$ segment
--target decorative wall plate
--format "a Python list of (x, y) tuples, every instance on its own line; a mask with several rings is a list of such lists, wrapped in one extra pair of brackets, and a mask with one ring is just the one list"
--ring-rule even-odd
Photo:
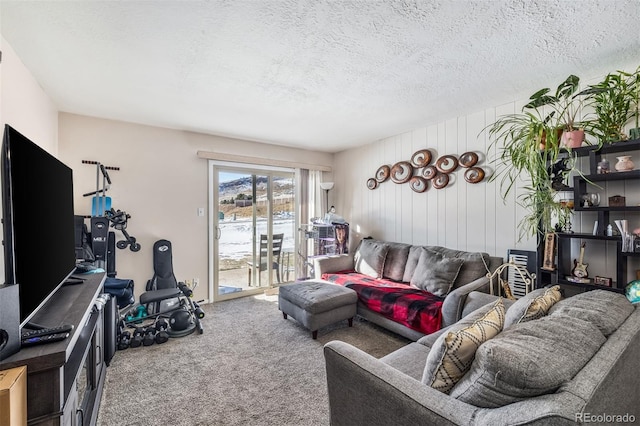
[(412, 164), (406, 161), (402, 161), (393, 165), (391, 169), (391, 180), (396, 183), (404, 183), (408, 182), (411, 178), (413, 173), (413, 169)]
[(385, 181), (389, 178), (391, 169), (388, 165), (384, 165), (380, 167), (379, 167), (377, 171), (376, 170), (375, 178), (377, 182), (381, 183)]
[(466, 152), (459, 156), (459, 164), (463, 167), (468, 168), (474, 166), (478, 161), (478, 155), (474, 152)]
[(376, 179), (372, 178), (368, 179), (366, 184), (368, 189), (372, 190), (377, 188), (378, 184), (378, 182)]
[(434, 178), (438, 173), (438, 171), (435, 166), (431, 165), (426, 167), (422, 170), (422, 175), (424, 178), (429, 180)]
[(427, 149), (424, 149), (417, 151), (412, 155), (411, 160), (412, 165), (417, 168), (421, 168), (427, 166), (431, 162), (432, 156), (431, 152)]
[(409, 184), (412, 190), (418, 193), (422, 193), (428, 189), (428, 180), (422, 177), (418, 176), (415, 176), (410, 179)]
[(465, 180), (470, 183), (477, 183), (483, 180), (485, 175), (485, 173), (483, 169), (479, 167), (470, 167), (465, 171), (464, 176)]
[(440, 173), (433, 179), (432, 184), (436, 189), (440, 189), (446, 187), (449, 182), (449, 178), (448, 174), (444, 173)]
[(440, 172), (445, 173), (450, 173), (456, 170), (458, 166), (458, 161), (455, 156), (451, 155), (444, 155), (438, 159), (436, 163), (436, 167)]

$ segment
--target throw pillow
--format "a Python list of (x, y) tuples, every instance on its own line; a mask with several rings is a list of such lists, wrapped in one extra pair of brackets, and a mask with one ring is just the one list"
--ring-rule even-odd
[(516, 301), (508, 310), (505, 317), (505, 323), (504, 327), (507, 328), (517, 323), (521, 323), (541, 318), (545, 316), (553, 305), (561, 299), (560, 287), (557, 284), (556, 286), (534, 290)]
[(434, 246), (429, 248), (440, 253), (447, 258), (456, 258), (463, 259), (464, 263), (454, 283), (453, 288), (457, 288), (462, 285), (467, 284), (480, 278), (486, 277), (490, 271), (488, 266), (490, 262), (490, 258), (489, 254), (480, 252), (470, 252), (451, 249), (443, 247)]
[(484, 344), (478, 349), (472, 367), (450, 392), (450, 396), (477, 407), (496, 408), (528, 398), (555, 392), (562, 385), (573, 378), (595, 354), (606, 340), (596, 326), (583, 320), (558, 315), (541, 318), (535, 321), (517, 324), (505, 330), (497, 336)]
[(483, 343), (497, 335), (503, 328), (505, 311), (502, 299), (500, 297), (485, 314), (474, 320), (469, 326), (462, 321), (455, 325), (447, 332), (442, 334), (434, 343), (429, 353), (422, 379), (423, 383), (444, 393), (449, 393), (454, 386), (465, 374), (469, 369), (475, 356), (476, 351)]
[(375, 278), (379, 278), (382, 277), (386, 257), (389, 247), (386, 243), (371, 239), (363, 239), (360, 244), (358, 249), (354, 256), (354, 268), (356, 272)]
[(596, 325), (607, 339), (626, 319), (634, 310), (634, 307), (623, 294), (613, 292), (605, 290), (595, 290), (586, 292), (564, 299), (553, 306), (548, 313), (550, 315), (563, 315), (584, 320)]
[(411, 285), (440, 297), (446, 296), (449, 292), (465, 260), (454, 258), (444, 258), (441, 254), (422, 247), (422, 252), (419, 259), (418, 264), (410, 282)]

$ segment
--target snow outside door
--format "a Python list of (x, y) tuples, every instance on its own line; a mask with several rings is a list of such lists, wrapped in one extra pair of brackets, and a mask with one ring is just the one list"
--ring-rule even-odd
[(264, 292), (268, 288), (295, 279), (295, 186), (294, 172), (258, 170), (217, 166), (213, 166), (212, 174), (213, 204), (211, 245), (213, 249), (212, 272), (214, 300), (221, 300)]

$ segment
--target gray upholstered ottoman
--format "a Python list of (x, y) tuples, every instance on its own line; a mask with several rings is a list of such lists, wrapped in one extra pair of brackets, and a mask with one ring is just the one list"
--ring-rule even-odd
[(285, 320), (289, 314), (304, 326), (311, 330), (313, 339), (317, 339), (317, 333), (319, 328), (347, 319), (351, 327), (353, 323), (353, 318), (356, 314), (357, 300), (357, 294), (352, 290), (342, 286), (313, 280), (279, 286), (279, 308), (282, 312)]

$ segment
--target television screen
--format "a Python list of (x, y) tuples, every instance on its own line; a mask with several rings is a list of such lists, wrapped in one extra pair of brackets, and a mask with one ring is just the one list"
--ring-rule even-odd
[(21, 326), (25, 325), (44, 303), (75, 269), (75, 250), (72, 170), (36, 144), (7, 124), (4, 133), (2, 152), (2, 173), (3, 229), (5, 257), (5, 284), (19, 284)]

